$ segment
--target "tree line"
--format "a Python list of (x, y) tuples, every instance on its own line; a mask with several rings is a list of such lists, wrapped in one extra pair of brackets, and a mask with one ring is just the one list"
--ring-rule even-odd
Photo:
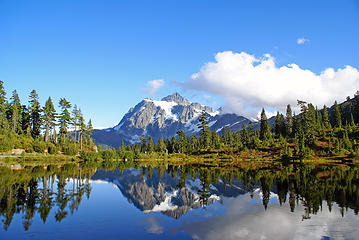
[(69, 155), (75, 155), (81, 150), (93, 148), (94, 144), (91, 136), (93, 129), (91, 119), (86, 123), (81, 110), (76, 104), (72, 104), (65, 98), (61, 98), (58, 102), (59, 112), (57, 112), (53, 101), (50, 96), (42, 107), (39, 101), (39, 96), (36, 90), (31, 91), (27, 105), (21, 102), (19, 96), (16, 90), (13, 91), (9, 100), (7, 99), (3, 81), (0, 80), (0, 152), (6, 152), (15, 149), (23, 149), (27, 152), (37, 152), (41, 153), (46, 152), (53, 154), (57, 153), (61, 151)]
[(359, 92), (357, 92), (352, 100), (349, 96), (344, 103), (339, 104), (335, 101), (331, 109), (324, 105), (322, 109), (318, 110), (313, 104), (298, 100), (298, 105), (300, 112), (296, 115), (292, 110), (291, 105), (287, 105), (285, 116), (277, 111), (274, 123), (270, 124), (263, 107), (259, 122), (250, 122), (247, 126), (243, 124), (240, 131), (232, 133), (230, 126), (225, 126), (221, 129), (211, 131), (209, 127), (208, 115), (204, 110), (198, 119), (198, 124), (199, 134), (194, 133), (192, 136), (187, 136), (184, 131), (180, 130), (170, 139), (159, 138), (157, 143), (154, 142), (151, 136), (141, 136), (141, 142), (126, 147), (123, 143), (116, 151), (111, 149), (113, 157), (123, 157), (124, 151), (131, 151), (134, 155), (159, 153), (164, 154), (178, 153), (193, 154), (225, 150), (235, 153), (249, 150), (280, 149), (280, 153), (283, 158), (299, 158), (301, 159), (313, 156), (321, 156), (344, 155), (354, 157), (359, 157), (359, 147), (357, 141), (359, 134)]
[[(75, 214), (85, 195), (89, 200), (91, 193), (91, 185), (89, 181), (97, 169), (105, 169), (112, 172), (116, 169), (122, 175), (126, 169), (141, 169), (138, 178), (149, 183), (154, 179), (168, 181), (168, 176), (174, 180), (178, 189), (184, 188), (188, 180), (199, 180), (200, 184), (197, 192), (201, 206), (209, 205), (213, 189), (212, 185), (222, 184), (227, 188), (231, 188), (233, 182), (240, 181), (244, 192), (249, 192), (252, 198), (257, 189), (261, 189), (263, 208), (267, 209), (272, 194), (276, 192), (279, 205), (288, 203), (289, 211), (294, 212), (297, 206), (304, 206), (302, 217), (303, 220), (311, 218), (313, 214), (318, 214), (326, 204), (330, 212), (337, 205), (343, 217), (351, 208), (356, 216), (359, 211), (359, 170), (358, 166), (350, 167), (302, 164), (285, 166), (279, 169), (260, 168), (256, 169), (242, 168), (214, 168), (198, 167), (191, 165), (170, 165), (139, 167), (133, 161), (128, 165), (124, 162), (112, 162), (108, 161), (90, 166), (83, 164), (66, 164), (61, 167), (50, 165), (45, 169), (41, 166), (26, 168), (22, 171), (12, 170), (8, 168), (0, 168), (0, 173), (3, 177), (0, 187), (0, 216), (3, 228), (7, 231), (15, 215), (22, 215), (24, 229), (28, 230), (37, 215), (45, 224), (52, 210), (56, 222), (60, 222), (70, 215)], [(108, 168), (103, 163), (109, 163), (114, 164)]]

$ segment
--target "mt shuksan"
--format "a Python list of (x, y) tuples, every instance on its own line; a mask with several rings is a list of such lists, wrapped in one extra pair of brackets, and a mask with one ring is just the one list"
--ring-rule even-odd
[(97, 130), (94, 131), (93, 136), (97, 143), (105, 144), (110, 146), (117, 147), (121, 144), (122, 140), (127, 144), (132, 144), (140, 141), (140, 135), (151, 136), (155, 144), (161, 136), (164, 139), (174, 137), (178, 130), (182, 130), (189, 136), (199, 132), (197, 125), (199, 116), (203, 110), (208, 114), (210, 130), (220, 131), (225, 126), (230, 126), (232, 131), (237, 131), (242, 128), (242, 124), (247, 125), (251, 121), (246, 118), (235, 114), (223, 114), (219, 111), (215, 111), (210, 107), (191, 102), (177, 93), (165, 97), (160, 101), (154, 100), (147, 98), (143, 100), (125, 114), (119, 124), (112, 128)]

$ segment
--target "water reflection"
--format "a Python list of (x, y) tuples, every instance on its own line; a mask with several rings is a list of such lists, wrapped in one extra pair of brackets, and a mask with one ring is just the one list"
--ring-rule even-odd
[[(60, 226), (63, 220), (76, 214), (84, 198), (91, 200), (91, 190), (95, 183), (111, 183), (128, 202), (126, 208), (134, 207), (140, 210), (145, 218), (140, 224), (145, 224), (147, 234), (165, 234), (169, 227), (173, 233), (186, 233), (193, 239), (236, 239), (240, 238), (249, 239), (267, 238), (287, 239), (292, 237), (303, 238), (332, 236), (356, 239), (357, 233), (359, 201), (359, 166), (302, 165), (278, 166), (274, 168), (263, 167), (222, 168), (165, 165), (159, 166), (127, 166), (122, 163), (106, 163), (106, 166), (66, 164), (62, 166), (30, 167), (20, 170), (13, 170), (4, 167), (0, 168), (0, 215), (4, 231), (8, 229), (15, 215), (21, 215), (23, 229), (28, 231), (37, 217), (44, 223), (52, 216)], [(180, 225), (173, 225), (166, 228), (159, 223), (157, 214), (178, 221)], [(138, 226), (139, 222), (129, 219), (127, 224)], [(108, 207), (115, 209), (119, 206), (113, 205)], [(86, 211), (96, 211), (89, 207)], [(89, 229), (92, 223), (86, 223)], [(108, 216), (114, 219), (119, 216)], [(197, 213), (196, 210), (206, 209)], [(108, 230), (114, 230), (107, 226)], [(185, 216), (185, 220), (180, 220)]]
[(56, 210), (55, 218), (57, 222), (61, 222), (70, 213), (72, 215), (78, 208), (84, 194), (89, 198), (90, 197), (91, 187), (89, 183), (89, 177), (94, 174), (95, 169), (83, 169), (73, 164), (67, 164), (60, 167), (52, 165), (45, 168), (42, 166), (20, 170), (12, 170), (6, 167), (0, 168), (0, 217), (1, 215), (4, 230), (7, 230), (15, 214), (22, 214), (23, 226), (24, 230), (28, 230), (36, 213), (38, 214), (43, 222), (46, 222), (49, 214), (52, 209)]

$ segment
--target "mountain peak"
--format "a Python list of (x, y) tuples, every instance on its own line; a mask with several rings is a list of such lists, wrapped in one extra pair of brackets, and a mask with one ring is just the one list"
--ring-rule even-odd
[(173, 102), (175, 102), (180, 105), (189, 105), (191, 102), (185, 98), (181, 96), (178, 92), (176, 92), (171, 95), (165, 96), (167, 97), (162, 98), (162, 101)]

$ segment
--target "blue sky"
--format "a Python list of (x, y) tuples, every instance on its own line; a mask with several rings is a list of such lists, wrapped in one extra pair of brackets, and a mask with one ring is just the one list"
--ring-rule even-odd
[[(260, 59), (267, 53), (274, 57), (277, 67), (293, 63), (318, 75), (327, 68), (344, 68), (347, 64), (358, 70), (359, 38), (359, 0), (291, 1), (122, 1), (13, 1), (0, 0), (0, 79), (4, 81), (6, 89), (9, 93), (15, 88), (19, 92), (22, 102), (27, 102), (27, 97), (32, 89), (36, 89), (40, 96), (42, 103), (51, 95), (56, 102), (61, 96), (80, 106), (86, 118), (91, 118), (96, 126), (111, 126), (118, 122), (127, 111), (144, 97), (159, 98), (177, 91), (192, 100), (218, 107), (230, 99), (223, 93), (206, 89), (192, 88), (190, 84), (180, 85), (172, 82), (188, 82), (192, 74), (198, 72), (207, 62), (215, 62), (214, 58), (217, 53), (228, 51), (236, 53), (244, 52)], [(153, 96), (144, 90), (148, 81), (162, 78), (165, 85)], [(302, 44), (297, 43), (298, 39), (304, 39)], [(273, 110), (276, 105), (270, 105)]]

